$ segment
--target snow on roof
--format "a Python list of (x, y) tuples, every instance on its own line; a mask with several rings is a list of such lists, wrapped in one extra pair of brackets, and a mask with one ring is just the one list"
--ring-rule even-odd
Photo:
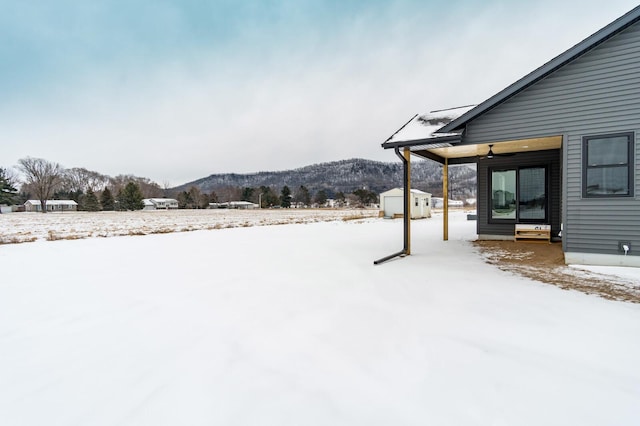
[(257, 205), (257, 204), (251, 202), (245, 201), (231, 201), (228, 203), (229, 205), (240, 206)]
[[(404, 189), (400, 187), (396, 187), (396, 188), (391, 189), (380, 194), (380, 195), (384, 196), (385, 195), (390, 195), (394, 193), (404, 193)], [(416, 189), (410, 189), (410, 193), (412, 194), (421, 195), (426, 195), (430, 196), (432, 194)]]
[(410, 193), (415, 194), (431, 195), (431, 194), (424, 191), (423, 191), (416, 189), (412, 189), (411, 188)]
[(438, 130), (453, 120), (474, 108), (474, 104), (465, 106), (441, 110), (432, 111), (424, 114), (418, 114), (409, 122), (388, 139), (386, 142), (400, 142), (430, 138), (435, 137), (451, 135), (453, 133), (437, 134), (433, 134)]
[[(77, 205), (76, 201), (70, 200), (46, 200), (46, 204), (49, 205)], [(25, 204), (30, 203), (28, 204), (36, 205), (40, 205), (40, 200), (28, 200)]]
[(159, 202), (157, 203), (164, 202), (179, 202), (175, 199), (169, 198), (150, 198), (144, 200), (149, 200), (149, 201), (154, 203)]

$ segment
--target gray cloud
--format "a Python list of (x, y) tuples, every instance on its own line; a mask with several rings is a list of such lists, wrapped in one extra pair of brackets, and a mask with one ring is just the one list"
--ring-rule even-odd
[[(440, 18), (424, 11), (395, 11), (388, 21), (373, 15), (355, 16), (348, 26), (336, 29), (338, 33), (315, 34), (262, 52), (225, 50), (224, 54), (202, 50), (188, 59), (166, 58), (145, 67), (143, 62), (92, 72), (73, 82), (50, 87), (45, 95), (0, 106), (0, 142), (6, 167), (26, 155), (46, 158), (69, 167), (79, 166), (110, 174), (130, 173), (177, 185), (217, 172), (247, 172), (300, 167), (311, 163), (357, 157), (394, 161), (393, 155), (380, 149), (380, 143), (415, 113), (480, 102), (635, 6), (629, 1), (612, 1), (604, 15), (598, 2), (582, 3), (578, 18), (566, 21), (567, 13), (575, 13), (575, 6), (543, 2), (525, 7), (502, 2), (487, 3), (481, 8), (471, 2), (466, 15), (462, 3), (455, 14)], [(548, 13), (553, 4), (554, 14)]]

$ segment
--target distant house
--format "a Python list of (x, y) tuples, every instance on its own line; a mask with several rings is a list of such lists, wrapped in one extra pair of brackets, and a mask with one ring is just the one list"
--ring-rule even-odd
[[(443, 164), (443, 192), (447, 193), (449, 165), (473, 163), (477, 164), (477, 232), (479, 239), (514, 239), (515, 229), (522, 224), (548, 226), (553, 240), (561, 240), (566, 263), (606, 265), (640, 266), (640, 78), (640, 5), (478, 105), (452, 114), (446, 120), (436, 121), (429, 115), (417, 116), (381, 145), (386, 149), (393, 149), (402, 159), (407, 177), (411, 155)], [(423, 131), (409, 134), (402, 129), (421, 126)], [(449, 239), (446, 220), (442, 238)], [(407, 243), (403, 254), (411, 253)], [(405, 237), (411, 233), (405, 225)], [(404, 187), (410, 184), (405, 176)]]
[[(384, 217), (402, 217), (404, 213), (404, 190), (401, 188), (395, 188), (380, 194), (380, 209)], [(423, 218), (427, 218), (431, 217), (431, 194), (415, 189), (410, 189), (410, 202), (411, 208), (410, 215), (412, 219)]]
[(178, 201), (174, 199), (166, 198), (149, 198), (147, 199), (143, 199), (144, 206), (143, 210), (163, 210), (178, 209)]
[[(78, 204), (72, 200), (46, 200), (46, 208), (47, 212), (60, 212), (77, 211)], [(42, 212), (40, 200), (28, 200), (24, 203), (25, 211), (28, 212)]]
[[(439, 197), (432, 197), (432, 207), (435, 209), (440, 209), (444, 208), (443, 202), (443, 198)], [(455, 200), (449, 199), (448, 202), (448, 206), (451, 207), (462, 207), (464, 206), (464, 202), (459, 200)]]
[(254, 203), (246, 201), (232, 201), (228, 203), (230, 209), (254, 209), (258, 207), (258, 205)]
[(258, 204), (246, 201), (229, 201), (231, 202), (217, 203), (209, 203), (209, 208), (212, 209), (255, 209), (259, 207)]

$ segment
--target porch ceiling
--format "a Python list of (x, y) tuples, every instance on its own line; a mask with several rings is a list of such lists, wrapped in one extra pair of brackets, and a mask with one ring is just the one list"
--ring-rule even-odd
[(516, 140), (486, 143), (480, 144), (451, 144), (450, 146), (430, 147), (428, 148), (424, 146), (412, 148), (412, 154), (428, 158), (435, 156), (448, 159), (468, 159), (472, 161), (487, 154), (489, 150), (489, 145), (492, 145), (492, 150), (494, 154), (516, 153), (545, 150), (557, 149), (561, 148), (562, 142), (562, 136), (551, 136), (547, 137)]

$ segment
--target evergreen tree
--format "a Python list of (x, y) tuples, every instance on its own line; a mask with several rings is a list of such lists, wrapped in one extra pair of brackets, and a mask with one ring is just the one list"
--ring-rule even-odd
[(309, 191), (307, 187), (303, 185), (301, 185), (296, 195), (296, 201), (301, 203), (306, 206), (310, 205), (311, 203), (311, 196)]
[(372, 203), (376, 203), (378, 198), (376, 193), (365, 189), (358, 189), (354, 191), (353, 192), (353, 193), (359, 200), (361, 204), (366, 205)]
[(17, 189), (13, 187), (13, 183), (11, 178), (6, 170), (0, 167), (0, 205), (5, 204), (9, 205), (12, 204), (14, 199), (17, 194)]
[(241, 200), (243, 201), (247, 201), (252, 202), (253, 200), (253, 195), (255, 191), (255, 188), (249, 187), (244, 187), (242, 191), (242, 196)]
[(53, 199), (60, 200), (71, 200), (75, 201), (78, 205), (78, 210), (84, 210), (84, 199), (85, 195), (82, 190), (69, 190), (62, 189), (55, 191), (53, 195)]
[(122, 210), (130, 210), (132, 211), (144, 209), (143, 196), (139, 186), (135, 182), (130, 182), (119, 192), (118, 196), (119, 208)]
[(322, 190), (318, 191), (315, 196), (314, 198), (314, 202), (321, 206), (321, 207), (325, 205), (327, 200), (327, 196), (326, 192), (323, 188)]
[(261, 203), (260, 208), (267, 207), (271, 207), (279, 203), (278, 197), (270, 187), (264, 186), (260, 186), (261, 196)]
[(286, 185), (282, 188), (281, 192), (280, 203), (281, 207), (286, 208), (290, 208), (291, 206), (291, 192), (288, 186)]
[(115, 201), (113, 196), (111, 192), (108, 188), (105, 188), (102, 193), (100, 198), (100, 202), (103, 211), (113, 211), (115, 208)]
[(88, 211), (100, 211), (100, 205), (98, 199), (93, 191), (89, 188), (88, 188), (84, 197), (83, 198), (83, 210)]

